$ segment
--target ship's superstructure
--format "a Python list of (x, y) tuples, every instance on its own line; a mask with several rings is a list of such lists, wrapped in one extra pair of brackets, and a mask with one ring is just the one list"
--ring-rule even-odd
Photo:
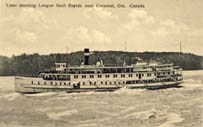
[(172, 64), (150, 63), (142, 62), (138, 62), (132, 65), (114, 66), (105, 66), (102, 60), (94, 65), (89, 65), (89, 57), (90, 53), (89, 49), (84, 49), (84, 62), (82, 62), (80, 66), (69, 66), (65, 63), (55, 63), (56, 67), (55, 71), (47, 72), (41, 72), (37, 78), (29, 77), (16, 77), (15, 82), (15, 89), (17, 92), (28, 93), (51, 92), (69, 92), (92, 91), (112, 91), (123, 87), (130, 88), (144, 88), (151, 89), (162, 88), (175, 87), (182, 83), (183, 78), (182, 73), (182, 69), (179, 67)]

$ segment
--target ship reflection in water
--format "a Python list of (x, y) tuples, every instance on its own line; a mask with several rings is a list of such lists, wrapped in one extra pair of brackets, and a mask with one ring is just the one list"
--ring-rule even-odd
[(202, 77), (203, 71), (183, 71), (184, 81), (181, 88), (175, 88), (155, 90), (120, 88), (122, 89), (112, 92), (94, 92), (68, 93), (58, 93), (52, 92), (48, 93), (28, 94), (22, 94), (15, 92), (14, 85), (14, 77), (0, 77), (0, 127), (37, 127), (41, 126), (46, 127), (109, 127), (169, 127), (173, 126), (178, 127), (201, 127), (202, 123), (203, 98), (202, 97), (203, 87), (202, 85), (203, 81)]

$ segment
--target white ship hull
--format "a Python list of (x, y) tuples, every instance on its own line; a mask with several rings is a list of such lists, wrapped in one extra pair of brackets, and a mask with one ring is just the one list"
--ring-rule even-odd
[(182, 80), (178, 81), (157, 82), (153, 83), (145, 83), (127, 84), (116, 84), (104, 85), (106, 84), (100, 85), (102, 84), (96, 85), (83, 85), (75, 86), (75, 82), (62, 81), (58, 81), (44, 80), (41, 78), (20, 77), (19, 77), (15, 77), (15, 88), (16, 92), (25, 93), (34, 93), (53, 92), (75, 92), (94, 91), (112, 91), (125, 87), (131, 89), (141, 88), (152, 89), (156, 89), (174, 87), (178, 87), (182, 82)]

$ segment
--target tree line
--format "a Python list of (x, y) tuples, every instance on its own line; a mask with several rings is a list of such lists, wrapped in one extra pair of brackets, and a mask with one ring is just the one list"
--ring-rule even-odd
[[(175, 63), (173, 64), (181, 67), (185, 70), (198, 70), (203, 69), (203, 56), (199, 56), (194, 54), (189, 53), (167, 52), (134, 52), (112, 51), (94, 51), (90, 56), (90, 64), (94, 64), (98, 61), (102, 60), (105, 65), (123, 65), (123, 62), (126, 61), (126, 64), (129, 65), (135, 63), (136, 63), (138, 57), (146, 61), (156, 61), (164, 63)], [(83, 52), (81, 51), (76, 51), (78, 52), (74, 52), (67, 54), (59, 54), (61, 53), (45, 55), (33, 54), (30, 55), (24, 54), (19, 55), (10, 57), (0, 56), (0, 75), (3, 76), (12, 76), (19, 75), (34, 76), (38, 75), (39, 72), (52, 69), (54, 68), (54, 63), (61, 62), (66, 62), (70, 65), (80, 65), (83, 59)]]

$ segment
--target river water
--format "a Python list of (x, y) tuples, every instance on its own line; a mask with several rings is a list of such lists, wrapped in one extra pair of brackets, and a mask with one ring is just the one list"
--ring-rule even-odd
[(181, 88), (172, 88), (159, 90), (129, 89), (124, 88), (114, 92), (95, 92), (73, 93), (51, 93), (29, 94), (19, 94), (14, 91), (14, 77), (0, 77), (0, 127), (202, 127), (203, 113), (203, 71), (184, 71), (184, 82)]

